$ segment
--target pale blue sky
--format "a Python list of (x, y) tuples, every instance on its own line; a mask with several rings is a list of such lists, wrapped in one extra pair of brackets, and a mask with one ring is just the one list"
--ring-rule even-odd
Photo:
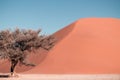
[(51, 34), (64, 27), (72, 22), (73, 22), (78, 19), (82, 18), (91, 17), (105, 17), (120, 18), (120, 0), (0, 0), (0, 30), (18, 27), (23, 29), (26, 28), (33, 29), (37, 29), (41, 28), (44, 34)]

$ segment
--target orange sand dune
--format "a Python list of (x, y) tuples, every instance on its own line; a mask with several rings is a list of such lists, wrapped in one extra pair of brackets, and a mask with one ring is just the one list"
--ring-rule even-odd
[[(57, 38), (57, 42), (53, 49), (51, 51), (47, 52), (43, 50), (38, 53), (42, 53), (43, 52), (42, 56), (40, 54), (34, 55), (34, 57), (30, 57), (30, 59), (33, 63), (40, 64), (35, 67), (31, 69), (31, 67), (26, 67), (24, 66), (21, 68), (17, 66), (17, 69), (15, 69), (19, 72), (23, 71), (27, 71), (23, 73), (39, 73), (62, 74), (75, 74), (79, 73), (84, 74), (91, 73), (89, 74), (100, 73), (120, 73), (120, 29), (120, 19), (106, 18), (84, 18), (86, 19), (81, 19), (77, 21), (57, 32), (53, 35)], [(8, 70), (7, 63), (5, 63), (0, 66), (0, 72), (7, 72)], [(40, 58), (39, 58), (40, 56), (42, 57)]]
[[(86, 19), (81, 19), (77, 21), (69, 26), (55, 33), (57, 36), (62, 35), (62, 37), (65, 36), (65, 37), (61, 39), (59, 43), (48, 53), (48, 55), (44, 61), (40, 64), (34, 68), (26, 72), (27, 73), (41, 73), (46, 74), (44, 73), (51, 74), (78, 74), (76, 73), (86, 74), (90, 73), (91, 74), (101, 73), (105, 74), (114, 73), (120, 73), (120, 19), (104, 18), (84, 18)], [(66, 31), (66, 29), (68, 33), (69, 32), (67, 35)]]

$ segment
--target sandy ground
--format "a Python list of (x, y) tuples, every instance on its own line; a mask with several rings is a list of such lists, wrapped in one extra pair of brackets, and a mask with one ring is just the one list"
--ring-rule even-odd
[(76, 74), (63, 74), (59, 75), (55, 74), (19, 74), (19, 77), (14, 78), (16, 77), (8, 78), (0, 78), (0, 80), (120, 80), (120, 74), (100, 74), (94, 75), (96, 74), (92, 75), (88, 75), (90, 74), (86, 75), (81, 75), (83, 74), (79, 75), (81, 74), (74, 75)]

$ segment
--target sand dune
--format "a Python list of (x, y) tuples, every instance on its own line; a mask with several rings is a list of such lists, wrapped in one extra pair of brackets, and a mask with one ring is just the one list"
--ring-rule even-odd
[[(32, 57), (31, 56), (31, 60), (37, 64), (38, 64), (37, 66), (31, 69), (32, 68), (23, 67), (25, 68), (20, 69), (20, 67), (16, 70), (21, 71), (27, 71), (23, 73), (30, 73), (41, 74), (39, 73), (46, 74), (97, 74), (95, 73), (101, 74), (99, 73), (105, 74), (109, 74), (120, 73), (120, 30), (120, 19), (106, 18), (83, 18), (85, 19), (81, 19), (71, 24), (57, 32), (53, 35), (58, 39), (58, 41), (52, 50), (48, 52), (44, 51), (43, 51), (45, 54), (48, 53), (46, 57), (46, 55), (44, 55), (45, 57), (39, 65), (39, 61), (40, 63), (41, 59), (38, 58), (39, 54), (36, 55), (38, 56)], [(1, 67), (0, 65), (0, 72), (7, 68), (8, 67)], [(28, 71), (25, 70), (30, 70)]]
[[(89, 74), (104, 73), (108, 74), (113, 73), (120, 73), (120, 21), (119, 19), (105, 18), (87, 18), (85, 19), (81, 19), (75, 22), (69, 26), (64, 29), (60, 30), (60, 35), (68, 35), (62, 39), (49, 53), (45, 60), (40, 64), (31, 70), (25, 73), (38, 73), (57, 74)], [(70, 30), (69, 34), (67, 34), (66, 31), (67, 30)]]

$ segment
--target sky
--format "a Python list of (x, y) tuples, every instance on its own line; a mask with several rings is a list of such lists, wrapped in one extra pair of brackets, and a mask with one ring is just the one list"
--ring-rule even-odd
[(120, 0), (0, 0), (0, 30), (9, 29), (14, 29), (17, 27), (21, 29), (34, 29), (32, 30), (42, 29), (42, 33), (45, 34), (52, 34), (57, 31), (68, 25), (77, 20), (81, 18), (89, 18), (93, 17), (102, 18), (120, 18)]

